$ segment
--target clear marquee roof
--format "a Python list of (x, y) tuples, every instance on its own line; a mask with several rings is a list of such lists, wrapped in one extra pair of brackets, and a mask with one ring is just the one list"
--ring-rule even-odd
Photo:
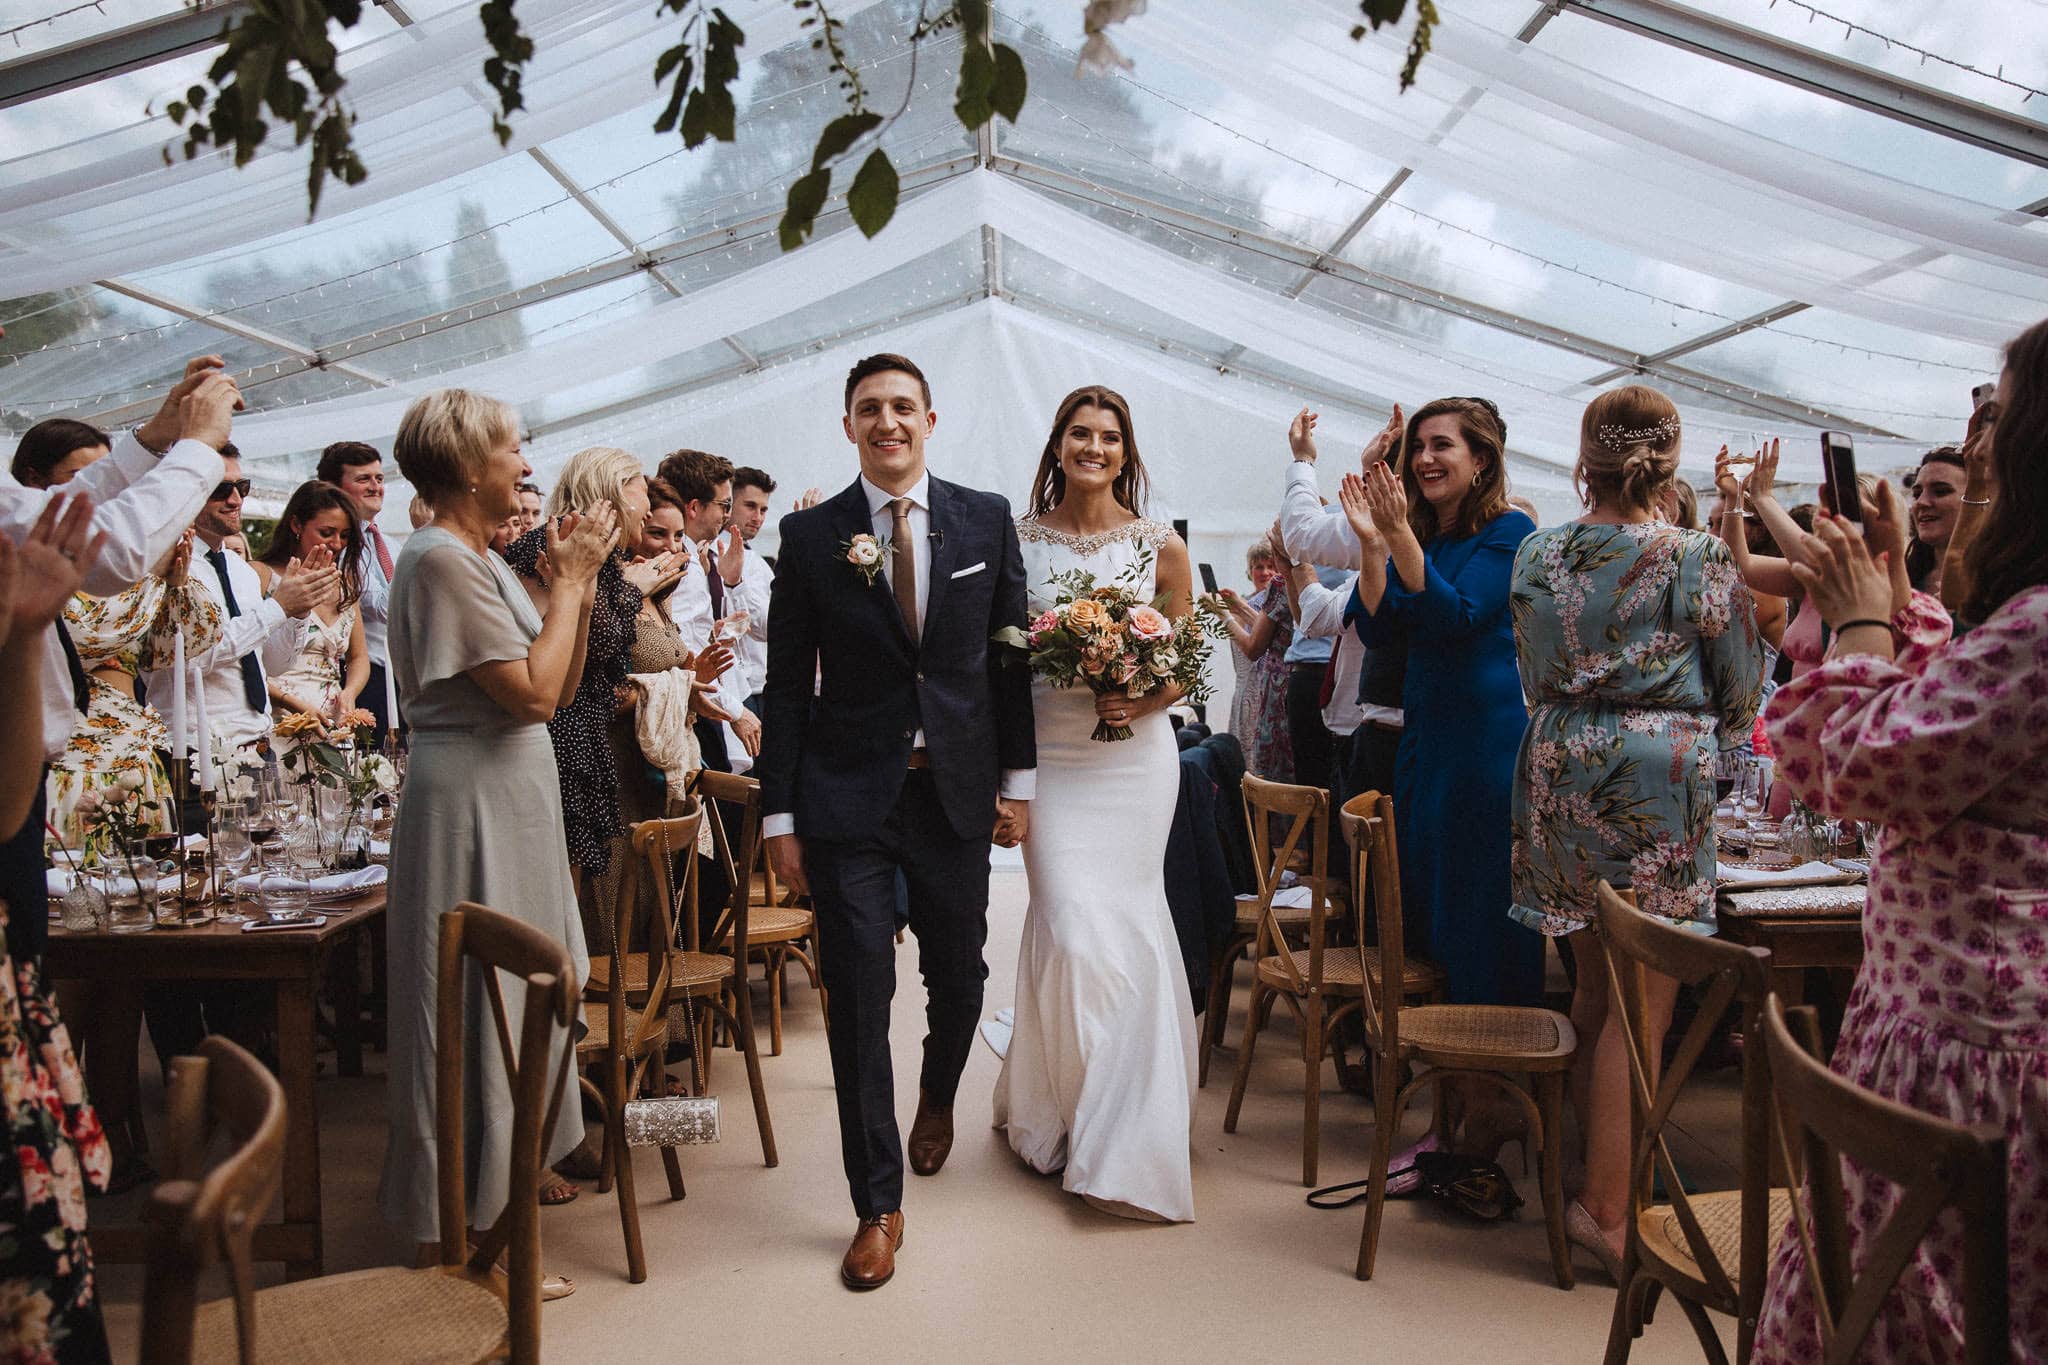
[(456, 383), (516, 401), (541, 481), (583, 445), (714, 448), (799, 486), (843, 484), (853, 467), (838, 427), (838, 383), (853, 355), (885, 346), (924, 358), (936, 386), (935, 468), (1022, 497), (1057, 396), (1079, 382), (1108, 382), (1131, 396), (1160, 511), (1238, 539), (1271, 517), (1288, 416), (1304, 402), (1322, 411), (1325, 448), (1352, 453), (1395, 403), (1484, 393), (1508, 415), (1515, 483), (1552, 513), (1566, 510), (1579, 413), (1590, 394), (1639, 373), (1683, 409), (1687, 468), (1703, 484), (1716, 446), (1783, 434), (1795, 477), (1815, 468), (1820, 428), (1856, 432), (1866, 467), (1896, 467), (1961, 434), (1973, 386), (1996, 378), (2001, 344), (2048, 308), (2048, 10), (2040, 0), (1956, 4), (1734, 0), (1692, 10), (1663, 0), (1450, 0), (1415, 88), (1396, 89), (1405, 29), (1351, 42), (1351, 0), (1160, 0), (1112, 33), (1131, 71), (1078, 75), (1079, 0), (997, 0), (998, 38), (1025, 54), (1031, 91), (1022, 120), (977, 140), (950, 113), (957, 36), (908, 51), (914, 0), (847, 0), (835, 6), (877, 105), (913, 98), (885, 141), (906, 186), (895, 222), (867, 241), (834, 200), (810, 246), (785, 256), (774, 233), (784, 194), (837, 96), (787, 0), (726, 0), (747, 38), (738, 142), (694, 150), (656, 133), (652, 59), (679, 26), (650, 0), (520, 0), (538, 46), (509, 148), (490, 135), (475, 8), (455, 0), (380, 0), (351, 35), (344, 60), (368, 182), (327, 188), (318, 219), (306, 221), (303, 153), (277, 145), (239, 172), (222, 156), (163, 164), (173, 125), (149, 114), (204, 71), (205, 50), (26, 98), (57, 58), (143, 40), (186, 15), (174, 0), (37, 1), (0, 24), (0, 370), (0, 449), (37, 418), (70, 413), (117, 425), (146, 413), (191, 353), (223, 352), (251, 403), (236, 438), (266, 488), (288, 488), (330, 439), (387, 440), (416, 394)]

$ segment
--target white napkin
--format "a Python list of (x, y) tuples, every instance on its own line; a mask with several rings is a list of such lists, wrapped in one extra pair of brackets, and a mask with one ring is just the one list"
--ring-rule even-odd
[(1754, 869), (1722, 864), (1717, 871), (1724, 887), (1743, 890), (1767, 887), (1785, 887), (1847, 883), (1859, 880), (1855, 873), (1844, 871), (1827, 862), (1810, 861), (1791, 868), (1771, 870)]
[[(372, 864), (360, 869), (323, 875), (310, 880), (310, 894), (315, 897), (343, 897), (384, 883), (388, 876), (388, 868), (381, 864)], [(256, 895), (260, 888), (260, 877), (252, 874), (238, 879), (236, 885), (239, 892), (250, 896)]]
[[(1305, 884), (1290, 887), (1277, 891), (1273, 896), (1272, 905), (1277, 908), (1310, 908), (1313, 904), (1313, 887)], [(1258, 899), (1257, 895), (1240, 895), (1236, 899), (1247, 904), (1255, 904)]]

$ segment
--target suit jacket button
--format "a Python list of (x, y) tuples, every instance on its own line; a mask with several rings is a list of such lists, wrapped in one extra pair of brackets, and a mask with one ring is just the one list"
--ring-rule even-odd
[(925, 675), (921, 671), (916, 674), (916, 679), (917, 683), (922, 684), (926, 681)]

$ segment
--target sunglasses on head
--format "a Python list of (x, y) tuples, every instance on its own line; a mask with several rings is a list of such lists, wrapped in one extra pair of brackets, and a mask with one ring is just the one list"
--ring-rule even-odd
[(209, 497), (209, 501), (223, 501), (233, 494), (246, 498), (251, 490), (252, 482), (248, 477), (234, 480), (224, 480), (215, 487)]

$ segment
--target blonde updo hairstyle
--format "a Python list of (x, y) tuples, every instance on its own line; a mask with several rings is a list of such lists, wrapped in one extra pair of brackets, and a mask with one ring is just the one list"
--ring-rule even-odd
[(493, 452), (518, 433), (518, 415), (508, 403), (469, 390), (444, 388), (415, 400), (404, 413), (393, 446), (393, 456), (403, 477), (430, 506), (438, 506), (474, 485)]
[(1574, 484), (1588, 510), (1603, 506), (1615, 512), (1656, 511), (1677, 473), (1682, 429), (1677, 408), (1665, 394), (1643, 385), (1629, 385), (1597, 395), (1586, 407), (1581, 424), (1580, 452), (1574, 471)]
[(622, 527), (630, 517), (623, 496), (624, 485), (647, 473), (636, 456), (619, 447), (589, 447), (572, 455), (561, 469), (547, 503), (547, 515), (552, 516), (587, 512), (600, 503), (609, 502), (618, 513)]

